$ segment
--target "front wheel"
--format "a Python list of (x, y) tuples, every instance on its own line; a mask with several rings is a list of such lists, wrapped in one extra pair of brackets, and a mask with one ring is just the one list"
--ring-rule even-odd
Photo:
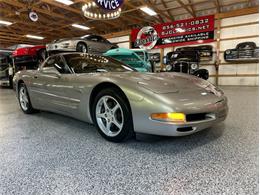
[(18, 98), (20, 106), (23, 112), (27, 114), (31, 114), (31, 113), (35, 112), (35, 108), (34, 110), (33, 107), (32, 107), (28, 92), (25, 84), (23, 83), (21, 83), (19, 87), (18, 94)]
[(113, 142), (121, 142), (128, 139), (134, 135), (133, 129), (133, 125), (131, 111), (129, 105), (126, 103), (127, 101), (121, 91), (115, 88), (106, 89), (101, 91), (96, 97), (94, 101), (94, 105), (92, 111), (92, 117), (95, 124), (100, 134), (106, 139)]

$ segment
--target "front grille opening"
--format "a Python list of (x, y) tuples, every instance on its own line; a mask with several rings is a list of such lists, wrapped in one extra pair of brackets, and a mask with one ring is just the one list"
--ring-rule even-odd
[(206, 120), (208, 118), (207, 115), (209, 113), (197, 113), (195, 114), (187, 114), (186, 117), (186, 121), (189, 122), (198, 121), (202, 120)]
[(177, 131), (182, 132), (188, 132), (193, 130), (193, 128), (191, 127), (181, 127), (177, 128)]

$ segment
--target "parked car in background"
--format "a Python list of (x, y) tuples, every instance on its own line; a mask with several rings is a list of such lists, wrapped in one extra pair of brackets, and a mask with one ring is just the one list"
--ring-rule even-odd
[(43, 45), (36, 45), (22, 44), (19, 44), (8, 47), (8, 49), (13, 50), (12, 55), (12, 56), (14, 60), (14, 64), (18, 64), (33, 63), (41, 62), (45, 60), (47, 56), (46, 49), (47, 48)]
[(108, 52), (104, 53), (104, 56), (109, 56), (122, 62), (130, 66), (140, 72), (152, 72), (153, 70), (153, 65), (154, 63), (150, 60), (148, 52), (144, 50), (140, 49), (132, 49), (134, 50), (122, 48), (116, 48), (118, 49), (114, 49), (107, 51)]
[(178, 72), (185, 73), (197, 76), (206, 80), (208, 79), (209, 75), (209, 74), (208, 70), (199, 68), (200, 59), (200, 55), (198, 51), (194, 50), (178, 50), (180, 51), (168, 52), (164, 58), (164, 63), (166, 66), (166, 71), (169, 72)]
[(114, 49), (119, 47), (115, 44), (111, 43), (106, 39), (101, 36), (95, 35), (84, 35), (86, 36), (79, 37), (62, 39), (56, 40), (51, 43), (46, 45), (47, 51), (50, 55), (54, 53), (63, 52), (71, 52), (75, 51), (79, 52), (97, 54), (101, 54), (111, 49)]
[(12, 87), (12, 81), (14, 72), (13, 71), (12, 62), (12, 58), (11, 58), (13, 50), (4, 49), (0, 49), (0, 86), (7, 86)]
[(19, 103), (23, 112), (27, 114), (33, 113), (36, 109), (49, 111), (65, 115), (94, 124), (99, 132), (105, 139), (115, 142), (120, 142), (134, 136), (134, 132), (168, 136), (183, 136), (198, 132), (222, 121), (226, 118), (228, 111), (227, 99), (222, 91), (212, 84), (206, 81), (196, 77), (191, 77), (184, 74), (170, 73), (159, 73), (155, 74), (138, 72), (127, 65), (110, 57), (79, 53), (64, 53), (51, 56), (36, 70), (19, 71), (14, 77), (14, 81)]
[(259, 49), (254, 42), (242, 42), (237, 45), (235, 49), (229, 49), (224, 52), (224, 59), (228, 62), (247, 62), (245, 61), (252, 62), (258, 62), (259, 60)]
[(180, 47), (175, 50), (178, 52), (186, 51), (189, 52), (198, 52), (200, 59), (200, 61), (211, 61), (213, 57), (213, 47), (210, 45), (200, 45), (202, 46), (184, 47)]

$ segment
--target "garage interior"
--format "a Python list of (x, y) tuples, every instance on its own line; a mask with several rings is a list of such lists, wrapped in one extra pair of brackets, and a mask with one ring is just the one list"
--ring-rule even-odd
[[(124, 143), (116, 143), (108, 142), (99, 135), (94, 125), (83, 122), (64, 116), (44, 111), (31, 115), (24, 114), (21, 110), (14, 90), (4, 87), (0, 89), (0, 194), (259, 194), (258, 172), (259, 148), (259, 98), (258, 89), (259, 65), (258, 61), (227, 62), (224, 57), (225, 50), (235, 48), (239, 43), (254, 42), (259, 47), (259, 1), (253, 0), (124, 0), (120, 17), (110, 20), (92, 20), (85, 17), (82, 12), (82, 6), (93, 1), (89, 0), (72, 0), (72, 4), (68, 5), (56, 0), (0, 0), (0, 49), (5, 49), (16, 44), (45, 45), (55, 40), (76, 37), (81, 37), (87, 34), (93, 34), (100, 35), (121, 48), (131, 49), (131, 33), (132, 29), (158, 24), (210, 15), (214, 15), (214, 41), (206, 44), (213, 47), (213, 60), (199, 63), (201, 67), (207, 69), (209, 73), (208, 81), (220, 87), (224, 92), (228, 99), (229, 112), (226, 120), (210, 128), (188, 136), (180, 137), (168, 137), (140, 134)], [(178, 46), (172, 46), (163, 48), (151, 49), (150, 53), (160, 53), (160, 61), (156, 66), (158, 71), (164, 69), (163, 58), (167, 53), (175, 50)], [(30, 11), (36, 12), (39, 20), (33, 23), (27, 16)], [(145, 13), (140, 9), (145, 6), (151, 8), (157, 14), (152, 16)], [(74, 28), (75, 24), (84, 25), (87, 29)], [(39, 36), (44, 39), (33, 39), (25, 35)], [(2, 22), (7, 21), (11, 23), (7, 25)]]

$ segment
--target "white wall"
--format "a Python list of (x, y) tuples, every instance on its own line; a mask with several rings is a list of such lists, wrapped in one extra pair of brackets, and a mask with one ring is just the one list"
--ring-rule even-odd
[[(226, 49), (230, 49), (235, 48), (237, 44), (242, 42), (251, 41), (255, 42), (258, 47), (259, 43), (258, 37), (242, 39), (222, 40), (223, 39), (227, 39), (240, 37), (249, 36), (259, 35), (259, 24), (248, 25), (244, 25), (226, 28), (227, 26), (234, 25), (245, 24), (254, 22), (258, 22), (259, 14), (250, 14), (250, 15), (228, 18), (221, 20), (221, 30), (220, 39), (221, 37), (220, 46), (220, 60), (219, 75), (232, 74), (259, 74), (259, 63), (245, 63), (241, 64), (229, 63), (225, 62), (223, 55), (223, 53)], [(232, 77), (223, 77), (219, 76), (219, 85), (249, 85), (253, 86), (258, 85), (258, 77), (238, 77), (240, 76)], [(118, 47), (128, 48), (130, 47), (129, 36), (123, 36), (121, 37), (117, 37), (109, 39), (112, 43), (118, 43)], [(216, 73), (214, 64), (216, 59), (215, 53), (211, 62), (201, 62), (203, 68), (205, 68), (209, 70), (210, 75), (215, 75)], [(173, 50), (172, 46), (171, 48), (164, 48), (164, 55)], [(216, 47), (217, 43), (215, 42), (209, 44), (213, 46), (213, 51), (216, 51)], [(154, 53), (159, 52), (160, 54), (160, 49), (154, 49), (149, 52)], [(215, 77), (210, 77), (209, 80), (210, 82), (215, 83)]]
[[(220, 40), (220, 52), (221, 50), (220, 56), (221, 64), (219, 68), (219, 75), (232, 74), (258, 74), (258, 69), (259, 63), (244, 63), (240, 64), (230, 63), (225, 62), (224, 57), (224, 53), (223, 53), (226, 49), (235, 48), (238, 43), (250, 41), (255, 42), (258, 47), (259, 45), (259, 41), (258, 37), (241, 39), (236, 37), (241, 37), (259, 35), (259, 24), (253, 24), (249, 25), (236, 26), (229, 28), (222, 28), (221, 31), (220, 38), (222, 39), (237, 38), (232, 40)], [(253, 77), (219, 77), (219, 85), (258, 85), (258, 77)], [(223, 19), (221, 21), (221, 26), (223, 27), (231, 25), (248, 24), (246, 23), (258, 22), (259, 14), (252, 14), (248, 15)]]

